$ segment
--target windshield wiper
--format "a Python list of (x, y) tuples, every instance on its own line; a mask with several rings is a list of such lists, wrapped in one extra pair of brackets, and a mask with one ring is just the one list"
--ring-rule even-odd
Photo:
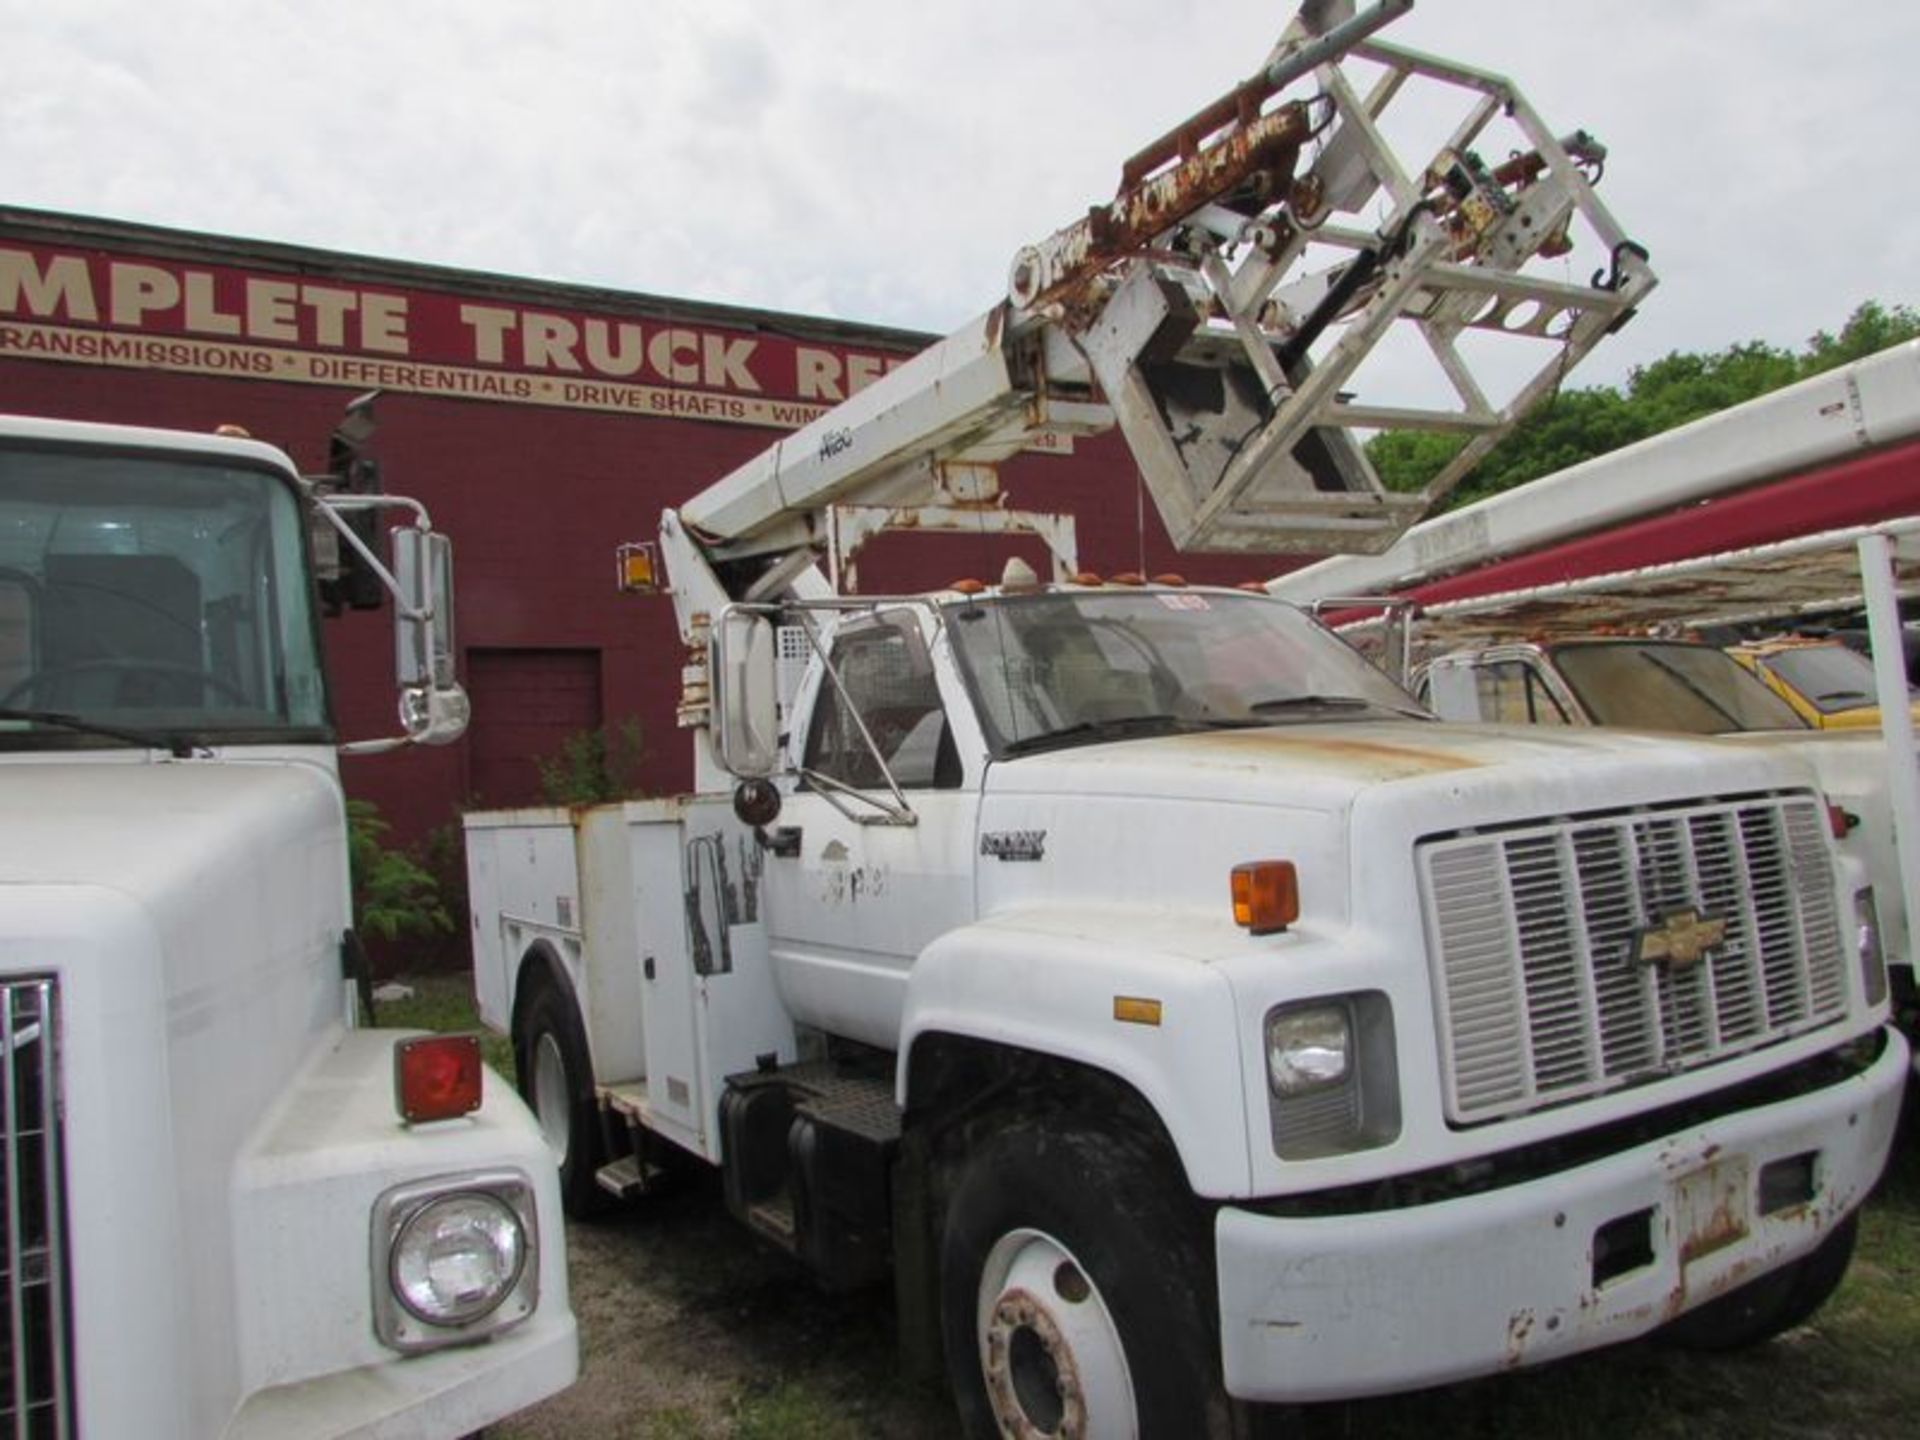
[(1134, 736), (1186, 733), (1215, 727), (1211, 723), (1167, 714), (1143, 714), (1106, 719), (1082, 721), (1013, 740), (1004, 747), (1003, 754), (1009, 756), (1086, 741), (1096, 741)]
[(1246, 708), (1255, 715), (1266, 716), (1285, 712), (1318, 711), (1342, 713), (1373, 710), (1412, 718), (1426, 718), (1423, 712), (1413, 708), (1390, 705), (1384, 702), (1353, 696), (1307, 694), (1292, 696), (1275, 697), (1250, 703)]
[(159, 748), (167, 750), (174, 758), (192, 758), (196, 748), (192, 742), (180, 735), (131, 729), (102, 724), (68, 713), (0, 707), (0, 720), (21, 720), (52, 727), (124, 741), (145, 748)]

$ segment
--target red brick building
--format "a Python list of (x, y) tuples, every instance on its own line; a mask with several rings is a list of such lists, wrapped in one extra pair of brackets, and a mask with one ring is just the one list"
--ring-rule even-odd
[[(235, 424), (286, 449), (305, 471), (324, 469), (329, 435), (350, 398), (377, 389), (375, 454), (387, 491), (419, 497), (456, 544), (461, 675), (475, 702), (472, 730), (458, 745), (347, 762), (350, 789), (378, 803), (401, 839), (415, 839), (468, 804), (515, 804), (540, 798), (538, 759), (554, 755), (569, 734), (638, 724), (644, 742), (643, 785), (670, 792), (690, 777), (689, 745), (672, 724), (681, 655), (668, 600), (616, 592), (615, 545), (652, 537), (659, 515), (934, 338), (896, 330), (0, 207), (0, 411), (193, 429)], [(1082, 566), (1096, 571), (1181, 569), (1196, 578), (1255, 579), (1257, 561), (1175, 556), (1116, 436), (1019, 458), (1004, 473), (1011, 504), (1076, 516)], [(351, 614), (328, 622), (341, 738), (390, 733), (393, 699), (390, 625), (385, 615)], [(873, 593), (928, 588), (964, 574), (992, 577), (1013, 549), (1043, 561), (1036, 541), (885, 536), (860, 557), (860, 588)]]

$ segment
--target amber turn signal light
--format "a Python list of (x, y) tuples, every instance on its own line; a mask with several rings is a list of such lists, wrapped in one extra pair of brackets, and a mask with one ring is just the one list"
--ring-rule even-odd
[(1231, 874), (1234, 921), (1257, 935), (1283, 931), (1298, 919), (1300, 909), (1297, 873), (1292, 861), (1271, 860), (1237, 865)]
[(477, 1035), (436, 1035), (396, 1041), (394, 1079), (396, 1109), (407, 1123), (422, 1123), (457, 1118), (479, 1109), (482, 1095), (482, 1059)]

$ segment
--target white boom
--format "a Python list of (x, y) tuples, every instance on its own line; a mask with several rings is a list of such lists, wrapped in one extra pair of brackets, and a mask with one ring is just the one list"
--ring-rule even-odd
[[(998, 504), (993, 468), (1043, 430), (1081, 435), (1119, 426), (1175, 544), (1187, 551), (1381, 551), (1432, 505), (1603, 336), (1623, 322), (1656, 282), (1645, 256), (1594, 195), (1605, 150), (1582, 132), (1558, 139), (1509, 80), (1371, 39), (1412, 0), (1384, 0), (1358, 15), (1351, 3), (1310, 4), (1288, 27), (1260, 71), (1126, 162), (1115, 199), (1014, 258), (1007, 296), (980, 317), (686, 502), (673, 529), (691, 539), (734, 599), (779, 592), (827, 545), (832, 506), (983, 508)], [(1417, 495), (1386, 491), (1359, 444), (1361, 433), (1408, 427), (1470, 433), (1460, 458)], [(1444, 406), (1365, 404), (1354, 398), (1360, 368), (1391, 333), (1417, 335), (1452, 397)], [(1382, 126), (1402, 96), (1437, 93), (1464, 112), (1432, 152), (1404, 156)], [(1458, 343), (1468, 332), (1513, 340), (1508, 356), (1477, 354), (1510, 378), (1512, 349), (1532, 341), (1538, 362), (1501, 405)], [(1531, 261), (1567, 257), (1578, 245), (1602, 261), (1587, 285), (1527, 273)], [(1490, 167), (1475, 152), (1496, 144), (1511, 156)]]

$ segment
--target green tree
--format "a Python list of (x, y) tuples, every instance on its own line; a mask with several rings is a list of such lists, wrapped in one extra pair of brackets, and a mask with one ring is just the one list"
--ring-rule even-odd
[[(1820, 330), (1798, 354), (1758, 341), (1736, 343), (1711, 353), (1675, 352), (1632, 371), (1623, 389), (1600, 386), (1564, 389), (1518, 424), (1443, 501), (1442, 509), (1469, 503), (1741, 403), (1781, 387), (1920, 336), (1920, 313), (1909, 307), (1869, 301), (1857, 307), (1836, 336)], [(1400, 492), (1420, 489), (1457, 454), (1463, 442), (1458, 436), (1405, 431), (1384, 433), (1367, 442), (1367, 454), (1385, 485)]]
[(1920, 313), (1905, 305), (1886, 307), (1875, 301), (1866, 301), (1856, 308), (1837, 337), (1823, 330), (1810, 337), (1802, 360), (1803, 374), (1815, 374), (1875, 353), (1907, 340), (1920, 337)]
[(350, 873), (357, 929), (365, 936), (391, 940), (407, 936), (429, 936), (449, 932), (454, 928), (433, 876), (404, 851), (387, 845), (383, 837), (392, 829), (372, 802), (364, 800), (347, 801)]
[(640, 773), (646, 754), (639, 719), (630, 717), (613, 730), (601, 729), (578, 731), (567, 736), (554, 756), (537, 760), (542, 796), (548, 803), (559, 805), (594, 804), (642, 796)]

